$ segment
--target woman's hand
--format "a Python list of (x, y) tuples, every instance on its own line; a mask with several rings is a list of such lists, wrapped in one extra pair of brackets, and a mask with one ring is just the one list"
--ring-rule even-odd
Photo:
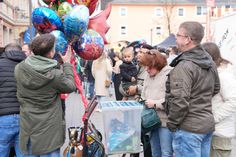
[(152, 108), (157, 109), (164, 110), (164, 108), (162, 104), (160, 103), (156, 103), (159, 101), (156, 100), (148, 99), (145, 101), (145, 105), (149, 108)]
[(149, 108), (154, 108), (155, 104), (155, 101), (151, 99), (147, 99), (145, 102), (145, 105)]

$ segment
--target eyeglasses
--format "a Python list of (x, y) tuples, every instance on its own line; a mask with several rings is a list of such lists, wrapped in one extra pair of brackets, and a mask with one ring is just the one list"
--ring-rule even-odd
[(182, 35), (177, 33), (176, 36), (177, 37), (185, 37), (185, 38), (190, 36), (186, 35)]

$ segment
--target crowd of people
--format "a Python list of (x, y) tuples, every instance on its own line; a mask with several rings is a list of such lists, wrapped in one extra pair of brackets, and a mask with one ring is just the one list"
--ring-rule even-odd
[[(76, 55), (77, 72), (85, 89), (85, 93), (88, 100), (95, 96), (100, 103), (111, 96), (112, 85), (114, 89), (116, 101), (136, 100), (137, 101), (143, 100), (147, 108), (154, 108), (161, 121), (161, 126), (152, 130), (146, 134), (142, 134), (142, 139), (149, 139), (149, 144), (144, 146), (144, 157), (230, 157), (232, 149), (232, 139), (235, 135), (236, 92), (236, 78), (233, 73), (233, 66), (231, 62), (223, 58), (217, 45), (212, 42), (201, 43), (204, 36), (204, 28), (199, 22), (191, 21), (182, 22), (175, 36), (177, 45), (171, 45), (163, 52), (144, 42), (127, 43), (119, 52), (113, 49), (106, 51), (95, 61), (86, 61)], [(30, 45), (26, 44), (22, 46), (12, 43), (5, 46), (4, 51), (0, 56), (0, 129), (1, 133), (0, 140), (0, 154), (4, 157), (8, 157), (12, 146), (17, 157), (49, 157), (60, 156), (60, 148), (65, 142), (65, 124), (63, 102), (60, 97), (60, 93), (70, 93), (76, 91), (74, 76), (70, 61), (72, 53), (70, 45), (65, 56), (59, 55), (60, 62), (53, 59), (55, 53), (55, 36), (48, 34), (35, 37)], [(137, 157), (139, 153), (130, 155)], [(102, 109), (99, 104), (98, 110)]]

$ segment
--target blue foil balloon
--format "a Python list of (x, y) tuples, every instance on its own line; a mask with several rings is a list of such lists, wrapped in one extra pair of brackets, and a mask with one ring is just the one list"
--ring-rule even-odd
[(100, 34), (95, 31), (91, 29), (90, 29), (86, 31), (80, 39), (73, 44), (73, 48), (78, 55), (82, 58), (86, 60), (94, 60), (98, 58), (102, 55), (104, 48), (104, 43), (103, 39), (100, 35)]
[(64, 21), (64, 31), (66, 36), (68, 40), (73, 42), (79, 39), (84, 33), (87, 29), (88, 24), (89, 20), (89, 10), (86, 6), (82, 5), (75, 5), (72, 10), (69, 14), (65, 16)]
[(36, 31), (35, 27), (32, 27), (32, 30), (31, 30), (29, 26), (28, 29), (25, 31), (24, 36), (24, 43), (28, 43), (28, 45), (31, 41), (30, 36), (30, 32), (32, 31), (32, 38), (35, 37), (37, 32)]
[(63, 25), (61, 20), (57, 14), (56, 13), (56, 12), (48, 8), (44, 7), (40, 7), (35, 9), (34, 10), (32, 14), (32, 22), (34, 26), (38, 31), (40, 33), (49, 33), (53, 31), (54, 30), (59, 30), (63, 31)]
[(68, 45), (68, 42), (63, 32), (59, 31), (60, 30), (55, 30), (50, 33), (53, 34), (56, 38), (55, 49), (56, 53), (62, 53), (60, 54), (65, 55)]

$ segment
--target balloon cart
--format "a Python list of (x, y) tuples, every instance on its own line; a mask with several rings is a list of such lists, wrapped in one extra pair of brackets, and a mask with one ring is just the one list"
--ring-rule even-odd
[(83, 122), (84, 122), (82, 127), (72, 127), (68, 128), (69, 136), (69, 144), (64, 151), (63, 154), (64, 157), (107, 157), (104, 146), (102, 142), (102, 134), (100, 133), (89, 119), (91, 115), (98, 103), (95, 97), (93, 97), (93, 98), (90, 102), (87, 109), (85, 111)]
[(140, 146), (141, 140), (141, 125), (140, 127), (141, 119), (141, 112), (143, 108), (141, 104), (135, 101), (106, 101), (101, 103), (102, 109), (101, 113), (103, 118), (104, 128), (101, 132), (104, 132), (104, 139), (100, 133), (89, 119), (91, 115), (96, 107), (98, 103), (94, 96), (88, 105), (83, 118), (84, 122), (82, 127), (71, 127), (68, 129), (69, 135), (69, 143), (63, 154), (64, 157), (106, 157), (110, 155), (114, 155), (118, 154), (124, 157), (128, 154), (139, 153), (142, 151), (141, 144)]

